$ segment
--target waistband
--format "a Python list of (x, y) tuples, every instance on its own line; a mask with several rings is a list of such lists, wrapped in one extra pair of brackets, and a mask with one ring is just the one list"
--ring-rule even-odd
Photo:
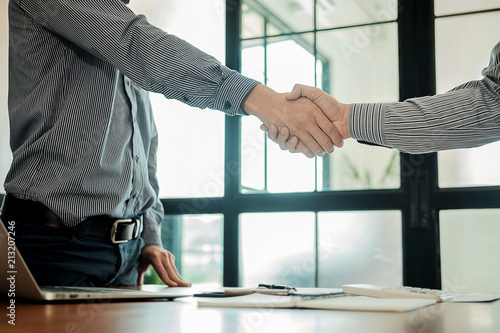
[[(11, 221), (24, 224), (45, 226), (57, 229), (63, 229), (74, 233), (80, 231), (80, 225), (73, 227), (68, 227), (64, 225), (57, 215), (41, 203), (29, 200), (21, 199), (15, 197), (11, 194), (7, 194), (2, 205), (1, 216), (4, 223)], [(114, 218), (106, 216), (93, 216), (86, 218), (83, 222), (89, 224), (85, 234), (86, 235), (102, 238), (115, 244), (122, 243), (138, 238), (142, 230), (142, 216), (137, 216), (129, 218)]]

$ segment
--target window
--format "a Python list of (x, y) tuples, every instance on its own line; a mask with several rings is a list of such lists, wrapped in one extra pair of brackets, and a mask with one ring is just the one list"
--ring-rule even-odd
[[(455, 267), (471, 264), (471, 256), (456, 256), (465, 249), (476, 247), (475, 255), (487, 258), (476, 267), (487, 267), (490, 252), (497, 250), (491, 238), (480, 248), (477, 242), (489, 231), (492, 236), (500, 229), (496, 211), (500, 206), (500, 189), (497, 173), (497, 144), (471, 150), (418, 155), (406, 154), (384, 148), (366, 146), (349, 139), (345, 147), (324, 158), (311, 159), (283, 152), (259, 130), (259, 122), (251, 117), (224, 117), (219, 112), (184, 109), (179, 103), (168, 104), (159, 97), (156, 107), (160, 133), (159, 171), (162, 182), (162, 200), (166, 213), (162, 234), (165, 246), (175, 254), (182, 274), (193, 282), (229, 286), (251, 286), (260, 282), (285, 283), (304, 286), (338, 287), (345, 283), (363, 282), (393, 285), (401, 283), (424, 287), (458, 289), (461, 283), (469, 285), (468, 291), (481, 291), (480, 279), (494, 279), (495, 271), (486, 276), (467, 276)], [(216, 54), (229, 65), (281, 92), (289, 91), (296, 82), (317, 86), (344, 102), (391, 102), (445, 91), (460, 83), (474, 79), (498, 38), (493, 32), (498, 30), (500, 10), (497, 1), (393, 0), (238, 0), (210, 2), (192, 0), (174, 3), (178, 14), (170, 8), (162, 14), (155, 5), (153, 19), (162, 20), (165, 29), (192, 42), (199, 42), (203, 50)], [(205, 29), (215, 29), (207, 39), (204, 31), (188, 27), (202, 19)], [(224, 28), (221, 17), (225, 9), (226, 54), (222, 55)], [(168, 138), (187, 143), (178, 149)], [(485, 160), (479, 173), (474, 161)], [(483, 290), (499, 292), (485, 282)], [(204, 6), (202, 11), (192, 11), (193, 6)], [(211, 15), (196, 18), (198, 12)], [(202, 137), (203, 147), (196, 145)]]

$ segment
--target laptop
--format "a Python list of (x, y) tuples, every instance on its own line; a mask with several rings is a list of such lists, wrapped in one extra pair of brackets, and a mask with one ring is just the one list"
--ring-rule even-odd
[(15, 229), (8, 226), (9, 231), (0, 218), (0, 288), (1, 296), (5, 296), (11, 299), (20, 298), (43, 302), (75, 300), (102, 300), (100, 301), (127, 300), (166, 299), (170, 300), (175, 298), (192, 296), (194, 293), (192, 287), (176, 287), (146, 286), (143, 288), (153, 287), (151, 291), (145, 290), (121, 289), (115, 288), (93, 287), (40, 286), (38, 285), (22, 257), (15, 244)]

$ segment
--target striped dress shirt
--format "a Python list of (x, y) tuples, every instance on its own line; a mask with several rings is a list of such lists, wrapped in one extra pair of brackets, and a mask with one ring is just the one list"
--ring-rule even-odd
[(167, 98), (176, 99), (195, 107), (222, 110), (228, 115), (245, 114), (240, 105), (244, 98), (257, 83), (222, 65), (214, 58), (200, 51), (188, 43), (149, 24), (144, 16), (134, 14), (121, 0), (9, 0), (9, 106), (11, 145), (13, 161), (5, 182), (5, 190), (17, 197), (40, 202), (49, 208), (68, 226), (75, 226), (87, 217), (102, 215), (119, 218), (142, 214), (144, 218), (144, 230), (142, 236), (147, 245), (161, 245), (158, 227), (163, 218), (163, 209), (158, 197), (158, 186), (156, 171), (157, 134), (147, 91), (161, 93)]
[(450, 149), (477, 147), (489, 143), (500, 140), (500, 42), (493, 49), (489, 66), (482, 71), (484, 79), (465, 83), (444, 94), (409, 99), (403, 102), (387, 103), (351, 104), (349, 118), (349, 129), (352, 137), (360, 141), (393, 148), (410, 153), (424, 153)]

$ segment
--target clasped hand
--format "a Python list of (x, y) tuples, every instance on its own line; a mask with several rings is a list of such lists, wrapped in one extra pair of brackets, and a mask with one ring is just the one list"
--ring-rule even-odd
[[(279, 145), (282, 150), (287, 150), (293, 153), (302, 153), (310, 158), (316, 156), (323, 156), (325, 150), (329, 153), (333, 152), (333, 146), (342, 147), (344, 139), (350, 138), (348, 126), (349, 112), (350, 104), (343, 104), (339, 102), (334, 98), (318, 88), (297, 84), (290, 93), (285, 95), (286, 100), (290, 102), (298, 102), (307, 99), (315, 104), (323, 113), (323, 117), (319, 117), (320, 121), (325, 121), (325, 116), (328, 120), (329, 124), (317, 123), (317, 128), (309, 133), (324, 150), (314, 150), (318, 148), (307, 136), (308, 141), (303, 139), (300, 132), (286, 126), (282, 126), (276, 123), (266, 124), (265, 122), (261, 125), (261, 129), (266, 132), (271, 140)], [(325, 140), (325, 134), (331, 141), (332, 145), (318, 140)]]
[[(320, 94), (321, 90), (297, 84), (291, 94), (278, 94), (266, 85), (258, 84), (249, 94), (243, 102), (242, 107), (249, 114), (257, 116), (263, 123), (265, 129), (275, 130), (273, 125), (280, 129), (291, 136), (291, 141), (273, 138), (275, 142), (281, 142), (280, 147), (291, 147), (291, 143), (297, 141), (297, 145), (291, 151), (304, 153), (307, 157), (322, 156), (326, 153), (332, 153), (335, 147), (343, 147), (343, 129), (336, 126), (339, 108), (330, 109), (331, 101), (325, 98)], [(323, 107), (327, 108), (326, 113)], [(302, 96), (307, 98), (299, 98)]]

